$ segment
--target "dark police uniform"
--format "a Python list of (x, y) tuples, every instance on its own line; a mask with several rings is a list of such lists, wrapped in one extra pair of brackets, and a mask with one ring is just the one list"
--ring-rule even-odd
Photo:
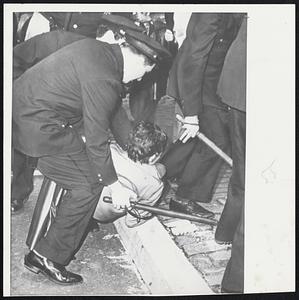
[[(25, 71), (44, 58), (58, 49), (72, 42), (77, 41), (86, 37), (77, 34), (59, 30), (39, 35), (17, 45), (13, 50), (13, 80), (14, 80), (21, 76)], [(15, 149), (13, 149), (12, 162), (12, 169), (13, 173), (11, 189), (12, 208), (14, 212), (21, 208), (22, 202), (28, 198), (33, 189), (33, 173), (37, 165), (37, 158), (26, 155)]]
[[(86, 38), (87, 37), (72, 32), (61, 30), (55, 30), (50, 32), (35, 36), (16, 46), (13, 51), (13, 79), (16, 80), (20, 76), (28, 69), (44, 58), (61, 48), (73, 42)], [(12, 196), (12, 210), (17, 212), (23, 203), (24, 199), (27, 199), (33, 188), (33, 172), (37, 163), (37, 159), (27, 156), (16, 150), (14, 150), (12, 169), (13, 171), (12, 188), (11, 192)], [(110, 127), (118, 143), (124, 148), (128, 135), (131, 128), (131, 124), (124, 109), (121, 106), (114, 114)], [(131, 21), (121, 16), (115, 15), (103, 15), (102, 20), (103, 24), (107, 24), (109, 27), (113, 27), (116, 31), (121, 29), (125, 30), (130, 29), (141, 32), (143, 30), (137, 26)]]
[(93, 38), (97, 37), (96, 36), (98, 26), (101, 24), (101, 18), (104, 13), (102, 12), (67, 12), (69, 13), (61, 12), (40, 12), (43, 16), (49, 20), (51, 30), (60, 29), (73, 32), (79, 34)]
[[(168, 94), (179, 101), (185, 116), (199, 115), (200, 131), (217, 144), (225, 152), (230, 153), (227, 118), (228, 118), (228, 109), (217, 94), (217, 86), (226, 54), (239, 29), (241, 14), (215, 13), (193, 13), (187, 27), (186, 37), (176, 57), (169, 75)], [(211, 201), (213, 189), (223, 160), (202, 142), (195, 138), (184, 144), (179, 141), (171, 148), (163, 160), (169, 177), (179, 177), (179, 187), (176, 195), (193, 201), (204, 202)]]
[(86, 37), (78, 34), (61, 30), (51, 32), (42, 34), (33, 37), (24, 42), (17, 45), (13, 50), (13, 81), (19, 77), (28, 69), (44, 58), (53, 53), (59, 49), (73, 42), (86, 38)]
[[(101, 191), (104, 184), (108, 185), (116, 181), (117, 177), (112, 161), (108, 143), (108, 130), (111, 116), (114, 110), (121, 102), (123, 67), (123, 59), (119, 45), (110, 45), (91, 39), (84, 39), (64, 47), (41, 61), (28, 70), (14, 82), (13, 101), (13, 147), (19, 151), (27, 155), (40, 158), (40, 169), (44, 175), (57, 182), (70, 191), (65, 195), (56, 218), (47, 235), (38, 242), (35, 248), (39, 253), (52, 260), (63, 265), (67, 265), (74, 251), (78, 246), (97, 203)], [(80, 136), (72, 126), (82, 119), (84, 123), (84, 134), (86, 138), (86, 147), (83, 143)]]
[(233, 165), (232, 174), (229, 185), (228, 196), (223, 211), (216, 229), (215, 236), (216, 240), (223, 241), (232, 241), (232, 249), (231, 258), (226, 268), (222, 282), (222, 289), (227, 292), (233, 292), (237, 293), (244, 292), (244, 204), (245, 182), (245, 156), (246, 134), (246, 52), (247, 20), (245, 16), (237, 36), (227, 54), (218, 86), (218, 92), (221, 96), (223, 102), (229, 105), (229, 127), (232, 150)]
[[(135, 82), (131, 84), (132, 88), (129, 96), (131, 113), (137, 123), (139, 120), (154, 121), (154, 113), (157, 102), (165, 93), (166, 81), (171, 62), (166, 62), (158, 71), (157, 69), (149, 75), (144, 77), (141, 82)], [(51, 31), (60, 29), (91, 37), (95, 38), (96, 36), (99, 25), (107, 25), (107, 15), (114, 17), (114, 16), (134, 20), (132, 13), (116, 12), (111, 13), (105, 12), (40, 12), (49, 22)], [(157, 87), (157, 95), (154, 95), (154, 90), (153, 85), (156, 81)]]
[[(13, 114), (12, 126), (13, 132), (13, 148), (29, 156), (39, 158), (39, 168), (43, 174), (67, 190), (58, 209), (55, 220), (51, 225), (46, 236), (37, 242), (35, 249), (38, 253), (50, 260), (61, 265), (67, 265), (75, 252), (79, 247), (104, 185), (109, 185), (117, 181), (117, 175), (114, 168), (108, 143), (110, 122), (111, 118), (121, 103), (123, 92), (123, 73), (124, 65), (123, 56), (119, 45), (111, 45), (92, 39), (85, 38), (72, 43), (60, 49), (33, 66), (14, 81), (12, 110)], [(141, 53), (156, 63), (171, 54), (159, 44), (141, 33), (127, 30), (126, 37), (127, 42)], [(46, 268), (48, 275), (56, 282), (72, 284), (68, 279), (58, 278), (44, 262), (38, 262), (32, 251), (25, 258), (25, 265), (31, 269), (33, 263), (39, 270)], [(79, 122), (83, 122), (86, 143), (84, 144), (76, 127)], [(66, 273), (78, 282), (83, 279), (74, 274)]]

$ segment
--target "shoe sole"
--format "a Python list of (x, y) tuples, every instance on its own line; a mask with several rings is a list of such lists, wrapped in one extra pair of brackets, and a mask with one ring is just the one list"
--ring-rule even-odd
[(24, 262), (24, 264), (25, 268), (32, 272), (36, 274), (38, 274), (42, 271), (41, 270), (30, 263), (28, 262), (27, 257), (25, 257)]
[[(190, 213), (192, 214), (185, 212), (184, 213), (186, 214), (199, 217), (202, 218), (214, 219), (215, 215), (213, 212), (209, 213)], [(179, 206), (179, 207), (175, 204), (171, 204), (173, 205), (169, 205), (169, 210), (171, 210), (177, 212), (182, 212), (183, 209)]]
[(230, 241), (222, 241), (215, 239), (215, 242), (220, 245), (230, 245), (233, 243)]
[(37, 274), (41, 273), (42, 274), (49, 280), (55, 283), (60, 285), (67, 286), (81, 284), (84, 282), (82, 281), (74, 283), (63, 283), (55, 280), (51, 277), (45, 272), (39, 268), (37, 267), (36, 267), (30, 263), (28, 261), (25, 256), (25, 259), (24, 264), (25, 268), (34, 273)]

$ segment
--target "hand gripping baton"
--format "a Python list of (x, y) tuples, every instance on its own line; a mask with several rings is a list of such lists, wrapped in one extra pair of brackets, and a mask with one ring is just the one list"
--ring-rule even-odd
[[(231, 168), (233, 164), (233, 163), (232, 159), (221, 149), (212, 141), (203, 134), (204, 133), (198, 132), (197, 135), (197, 137), (201, 140), (215, 152), (230, 165)], [(183, 124), (184, 124), (184, 120), (181, 116), (177, 114), (176, 116), (177, 120)]]
[[(217, 224), (217, 220), (208, 218), (199, 217), (195, 215), (191, 215), (174, 211), (155, 207), (147, 205), (134, 202), (131, 202), (132, 206), (134, 209), (138, 209), (150, 212), (153, 214), (170, 217), (189, 220), (192, 221), (206, 224), (214, 226), (218, 225)], [(106, 196), (103, 198), (103, 202), (112, 204), (112, 200), (111, 197)]]

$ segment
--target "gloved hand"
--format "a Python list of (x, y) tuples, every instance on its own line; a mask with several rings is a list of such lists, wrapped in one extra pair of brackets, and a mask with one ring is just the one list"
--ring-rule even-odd
[(166, 173), (166, 169), (165, 165), (164, 165), (160, 163), (156, 163), (155, 166), (157, 170), (159, 177), (159, 178), (163, 178), (163, 177)]
[(176, 117), (181, 123), (182, 121), (183, 127), (182, 125), (183, 132), (179, 138), (180, 141), (182, 141), (182, 143), (186, 143), (190, 138), (194, 138), (198, 132), (199, 130), (199, 121), (197, 115), (193, 116), (187, 116), (184, 118), (183, 119), (180, 115), (176, 115)]
[(119, 181), (115, 181), (117, 182), (107, 186), (111, 189), (112, 205), (117, 209), (123, 209), (127, 207), (128, 209), (131, 205), (130, 200), (133, 201), (137, 201), (137, 195), (131, 190), (121, 185)]
[(171, 30), (167, 29), (166, 30), (164, 36), (166, 41), (169, 42), (173, 41), (174, 40), (174, 36)]

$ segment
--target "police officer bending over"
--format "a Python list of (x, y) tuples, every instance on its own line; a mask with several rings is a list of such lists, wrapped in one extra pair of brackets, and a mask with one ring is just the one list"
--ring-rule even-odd
[[(57, 30), (38, 35), (14, 47), (13, 52), (13, 79), (15, 80), (21, 76), (24, 72), (51, 54), (63, 47), (72, 43), (86, 38), (86, 36), (80, 35), (75, 33), (62, 30)], [(13, 173), (11, 191), (11, 211), (13, 215), (22, 212), (24, 204), (27, 200), (33, 189), (33, 173), (37, 163), (37, 159), (32, 157), (25, 156), (14, 148), (13, 155), (13, 160), (12, 169)], [(105, 31), (99, 29), (97, 39), (103, 42), (114, 43), (120, 44), (124, 42), (123, 35), (117, 41), (114, 37), (114, 33), (119, 38), (120, 32), (125, 33), (128, 29), (141, 32), (144, 30), (128, 19), (120, 16), (106, 15), (101, 20), (107, 24)], [(113, 133), (114, 137), (123, 148), (126, 143), (132, 125), (124, 110), (121, 106), (114, 111), (112, 120), (110, 118), (110, 128)], [(77, 130), (82, 127), (79, 121), (76, 125)], [(143, 98), (139, 97), (142, 103)], [(139, 104), (135, 100), (134, 104)]]
[[(13, 147), (23, 155), (38, 158), (40, 172), (67, 190), (57, 211), (57, 215), (46, 236), (39, 240), (33, 250), (25, 256), (25, 266), (34, 273), (41, 273), (56, 283), (67, 285), (79, 283), (84, 280), (80, 275), (70, 272), (65, 268), (79, 248), (89, 221), (93, 214), (103, 187), (108, 186), (111, 190), (113, 205), (118, 208), (130, 207), (130, 199), (136, 198), (134, 192), (128, 190), (120, 184), (113, 164), (108, 142), (110, 121), (114, 111), (121, 103), (123, 84), (140, 78), (169, 54), (160, 44), (141, 33), (127, 31), (126, 42), (120, 46), (116, 44), (111, 45), (92, 39), (83, 39), (66, 46), (47, 57), (29, 69), (14, 82), (13, 95)], [(83, 120), (86, 145), (76, 130), (76, 123)]]

